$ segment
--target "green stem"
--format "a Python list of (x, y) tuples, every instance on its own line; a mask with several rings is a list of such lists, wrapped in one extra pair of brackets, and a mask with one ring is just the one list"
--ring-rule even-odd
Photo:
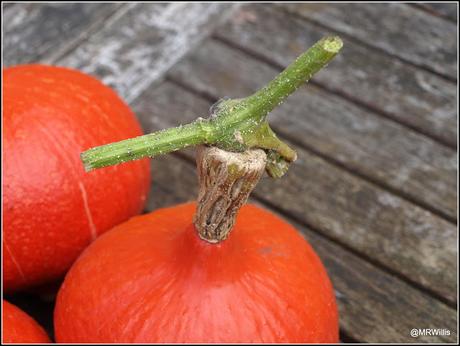
[(205, 142), (206, 132), (201, 126), (199, 121), (194, 122), (180, 127), (172, 128), (133, 138), (89, 149), (81, 154), (81, 158), (84, 164), (86, 171), (117, 164), (146, 157), (152, 157), (166, 153), (182, 149), (189, 146), (200, 144)]
[(294, 160), (296, 156), (295, 151), (278, 139), (267, 123), (266, 117), (269, 112), (281, 103), (300, 86), (307, 81), (336, 55), (343, 45), (339, 37), (327, 37), (322, 39), (300, 56), (266, 86), (252, 95), (243, 99), (222, 101), (215, 114), (209, 119), (200, 119), (189, 124), (114, 143), (109, 144), (87, 150), (81, 154), (81, 158), (87, 171), (145, 157), (152, 157), (199, 144), (207, 144), (231, 151), (240, 151), (252, 148), (262, 148), (277, 155), (271, 154), (281, 166), (275, 176), (286, 170), (285, 165)]
[(310, 79), (317, 72), (328, 64), (340, 50), (343, 44), (339, 37), (325, 37), (319, 41), (313, 46), (300, 56), (293, 62), (273, 80), (266, 86), (248, 98), (258, 116), (266, 116), (272, 110), (279, 105), (291, 94), (299, 87)]

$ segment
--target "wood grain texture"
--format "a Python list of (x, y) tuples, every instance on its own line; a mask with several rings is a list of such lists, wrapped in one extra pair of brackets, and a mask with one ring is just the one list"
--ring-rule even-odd
[[(403, 63), (345, 39), (344, 47), (338, 56), (327, 67), (312, 79), (322, 86), (356, 102), (419, 131), (427, 134), (453, 147), (456, 146), (457, 129), (456, 86), (437, 76)], [(308, 22), (281, 12), (276, 7), (257, 4), (244, 7), (225, 25), (217, 31), (218, 37), (279, 66), (286, 66), (300, 54), (329, 32)]]
[(457, 15), (458, 7), (458, 3), (449, 3), (434, 2), (430, 3), (417, 3), (412, 5), (421, 8), (434, 15), (440, 16), (450, 20), (456, 23), (458, 19)]
[[(455, 151), (384, 118), (368, 112), (341, 98), (324, 91), (312, 85), (301, 89), (279, 108), (273, 112), (271, 123), (278, 132), (324, 155), (369, 178), (404, 194), (430, 208), (455, 220), (457, 209), (457, 160)], [(241, 52), (215, 41), (207, 41), (171, 70), (169, 75), (181, 84), (215, 99), (224, 96), (235, 98), (248, 96), (271, 80), (279, 71)]]
[(100, 3), (25, 3), (17, 4), (5, 8), (3, 15), (4, 44), (3, 57), (5, 66), (37, 62), (46, 60), (73, 46), (79, 41), (82, 34), (89, 34), (94, 28), (103, 24), (106, 18), (122, 7), (119, 3), (104, 4)]
[[(334, 286), (339, 307), (341, 329), (349, 336), (362, 342), (429, 342), (454, 341), (456, 337), (456, 324), (455, 311), (436, 301), (424, 294), (345, 250), (341, 247), (322, 237), (306, 227), (287, 219), (292, 224), (305, 236), (320, 256), (328, 271)], [(149, 205), (152, 210), (196, 199), (198, 181), (194, 165), (192, 161), (187, 162), (173, 155), (168, 155), (152, 159), (152, 170), (154, 174), (154, 182)], [(414, 340), (410, 335), (410, 330), (426, 324), (450, 329), (453, 334), (448, 337), (421, 337)], [(270, 210), (270, 208), (256, 199), (251, 199), (250, 203), (256, 203)], [(286, 218), (283, 214), (278, 216)]]
[(278, 206), (284, 212), (358, 252), (443, 296), (451, 301), (456, 300), (456, 226), (377, 187), (343, 171), (306, 151), (297, 148), (299, 158), (285, 178), (266, 184), (260, 184), (256, 193), (267, 202)]
[(97, 76), (105, 83), (111, 86), (126, 100), (130, 102), (154, 81), (158, 79), (187, 52), (192, 49), (218, 25), (227, 16), (236, 5), (227, 3), (138, 3), (129, 5), (128, 10), (120, 16), (111, 20), (104, 28), (90, 37), (74, 51), (59, 62), (60, 65), (76, 68), (80, 70)]
[[(286, 176), (278, 180), (263, 178), (254, 192), (254, 196), (274, 206), (303, 223), (381, 264), (403, 275), (412, 281), (424, 286), (451, 301), (456, 301), (456, 229), (454, 225), (414, 205), (332, 165), (300, 147), (292, 145), (297, 150), (299, 158), (292, 166)], [(146, 91), (133, 105), (135, 111), (141, 120), (144, 130), (148, 132), (188, 122), (200, 116), (206, 116), (211, 103), (169, 82), (164, 82), (157, 88)]]
[[(342, 249), (338, 246), (311, 232), (297, 224), (293, 223), (300, 230), (305, 233), (307, 238), (318, 253), (326, 267), (336, 290), (336, 296), (338, 301), (341, 326), (351, 337), (364, 342), (404, 342), (408, 343), (421, 342), (455, 342), (457, 338), (456, 311), (434, 300), (429, 296), (418, 291), (392, 276), (383, 272), (367, 262)], [(421, 325), (436, 325), (449, 330), (452, 335), (440, 337), (433, 337), (429, 336), (416, 338), (410, 337), (410, 330)]]
[(348, 35), (363, 42), (369, 46), (376, 47), (394, 56), (445, 76), (456, 81), (457, 67), (457, 55), (456, 25), (452, 23), (418, 10), (406, 4), (388, 3), (375, 4), (343, 3), (328, 4), (313, 3), (291, 4), (282, 5), (291, 12), (299, 15), (344, 34)]

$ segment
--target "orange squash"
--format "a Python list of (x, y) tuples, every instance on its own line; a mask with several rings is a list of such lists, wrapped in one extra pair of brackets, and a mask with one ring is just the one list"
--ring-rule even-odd
[(106, 233), (88, 247), (68, 273), (58, 295), (55, 313), (55, 332), (57, 342), (179, 342), (183, 343), (196, 342), (338, 342), (338, 314), (332, 287), (325, 270), (318, 257), (307, 242), (293, 227), (269, 212), (253, 205), (246, 205), (241, 209), (235, 226), (227, 240), (217, 244), (211, 244), (199, 238), (191, 221), (195, 208), (195, 204), (184, 204), (136, 217)]
[(2, 299), (2, 319), (3, 323), (2, 338), (2, 343), (49, 343), (51, 342), (48, 336), (41, 326), (31, 317), (14, 305)]
[(3, 233), (3, 266), (4, 290), (11, 291), (48, 282), (62, 276), (84, 248), (101, 233), (137, 214), (142, 210), (150, 184), (149, 160), (142, 160), (86, 174), (79, 158), (82, 151), (94, 146), (141, 135), (142, 131), (132, 111), (113, 91), (94, 78), (71, 69), (39, 65), (24, 65), (5, 69), (3, 75)]

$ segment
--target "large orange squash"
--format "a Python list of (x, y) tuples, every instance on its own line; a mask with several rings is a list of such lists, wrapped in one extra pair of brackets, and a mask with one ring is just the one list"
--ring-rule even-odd
[(80, 153), (91, 147), (140, 135), (142, 131), (132, 111), (113, 91), (92, 77), (71, 69), (39, 65), (25, 65), (5, 69), (3, 75), (3, 229), (4, 289), (10, 291), (53, 280), (62, 276), (85, 247), (100, 234), (141, 211), (145, 201), (150, 181), (149, 164), (147, 160), (136, 161), (86, 174), (80, 161)]
[(327, 275), (319, 259), (310, 246), (294, 228), (269, 212), (252, 205), (243, 206), (229, 238), (219, 244), (211, 244), (199, 238), (191, 221), (195, 210), (194, 203), (176, 206), (133, 218), (102, 236), (86, 249), (69, 272), (58, 295), (55, 317), (56, 341), (61, 342), (184, 342), (338, 342), (338, 315), (333, 291)]
[(305, 239), (291, 226), (268, 211), (252, 205), (242, 206), (234, 225), (238, 211), (259, 179), (265, 166), (265, 153), (260, 150), (239, 154), (226, 152), (215, 148), (206, 148), (198, 153), (200, 184), (197, 212), (193, 203), (176, 206), (133, 218), (105, 234), (88, 247), (68, 273), (58, 295), (55, 313), (55, 329), (57, 342), (178, 342), (183, 343), (234, 342), (338, 342), (338, 314), (332, 287), (326, 272), (319, 259)]
[(51, 342), (43, 328), (31, 317), (14, 305), (7, 302), (8, 301), (2, 300), (2, 319), (3, 323), (2, 338), (2, 343), (49, 343)]

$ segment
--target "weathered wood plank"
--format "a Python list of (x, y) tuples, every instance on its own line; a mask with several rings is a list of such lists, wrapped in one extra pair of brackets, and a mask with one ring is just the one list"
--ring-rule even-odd
[(119, 3), (104, 4), (100, 3), (21, 3), (8, 8), (3, 12), (4, 34), (3, 58), (5, 66), (37, 62), (57, 54), (63, 50), (76, 44), (83, 33), (90, 33), (95, 26), (103, 25), (106, 18), (122, 7)]
[[(456, 326), (455, 311), (388, 274), (370, 264), (310, 230), (288, 219), (308, 240), (320, 256), (328, 271), (334, 286), (339, 307), (341, 328), (348, 336), (363, 342), (429, 342), (454, 341), (456, 337)], [(151, 210), (196, 199), (197, 181), (195, 169), (192, 162), (186, 162), (172, 155), (152, 159), (152, 168), (154, 175), (154, 181), (151, 193)], [(447, 337), (422, 337), (416, 340), (410, 336), (410, 329), (427, 325), (450, 329), (453, 334)], [(251, 199), (250, 202), (260, 204), (257, 200)], [(261, 205), (269, 209), (267, 205)]]
[(129, 10), (120, 17), (113, 20), (58, 63), (62, 65), (72, 67), (97, 76), (105, 83), (115, 88), (122, 97), (128, 102), (132, 100), (154, 81), (158, 79), (187, 52), (194, 47), (205, 37), (227, 16), (236, 5), (227, 3), (170, 3), (142, 4), (130, 4)]
[(456, 226), (387, 192), (354, 176), (350, 175), (303, 150), (298, 150), (299, 159), (284, 179), (265, 184), (260, 184), (257, 194), (266, 201), (278, 206), (285, 212), (289, 213), (306, 224), (318, 229), (332, 238), (362, 253), (387, 267), (392, 269), (452, 301), (456, 300), (456, 236)]
[[(435, 300), (431, 297), (416, 290), (390, 275), (379, 270), (367, 262), (357, 257), (319, 236), (294, 223), (297, 228), (305, 233), (307, 238), (318, 253), (326, 267), (336, 290), (336, 295), (338, 302), (341, 319), (341, 327), (353, 338), (366, 342), (454, 342), (457, 338), (456, 311)], [(449, 330), (452, 335), (440, 337), (424, 337), (414, 338), (410, 336), (410, 330), (425, 325), (438, 325)]]
[(458, 3), (445, 3), (437, 2), (435, 3), (421, 3), (411, 4), (414, 6), (425, 9), (427, 11), (432, 14), (440, 16), (453, 21), (456, 23), (458, 19), (457, 15), (458, 7)]
[[(278, 180), (262, 179), (254, 193), (257, 198), (273, 205), (305, 224), (363, 254), (389, 268), (424, 286), (451, 301), (456, 301), (456, 230), (455, 226), (436, 216), (328, 163), (307, 151), (293, 145), (297, 149), (299, 157), (286, 176)], [(191, 121), (197, 117), (206, 115), (211, 103), (167, 81), (157, 88), (147, 90), (133, 105), (147, 133), (152, 131)]]
[(282, 4), (289, 11), (337, 31), (358, 39), (369, 46), (376, 47), (392, 55), (422, 67), (441, 74), (456, 81), (457, 67), (457, 30), (455, 24), (430, 15), (405, 4), (389, 3), (372, 4), (356, 3), (308, 3), (298, 4)]
[(146, 208), (147, 212), (181, 203), (189, 202), (195, 200), (198, 192), (198, 182), (196, 172), (192, 163), (184, 160), (175, 155), (165, 155), (151, 160), (152, 179), (152, 183)]
[[(295, 94), (284, 105), (273, 112), (272, 123), (277, 131), (322, 154), (371, 179), (402, 193), (451, 219), (456, 219), (457, 207), (457, 163), (456, 152), (384, 118), (372, 114), (341, 98), (325, 92), (311, 84), (306, 88), (302, 88)], [(170, 71), (169, 75), (176, 81), (193, 89), (217, 99), (223, 96), (237, 98), (249, 95), (272, 79), (279, 71), (257, 60), (218, 42), (209, 40)]]
[[(437, 76), (398, 61), (350, 41), (346, 40), (342, 51), (325, 70), (316, 75), (313, 80), (325, 87), (339, 94), (377, 111), (408, 126), (418, 130), (454, 147), (456, 146), (457, 129), (456, 90), (455, 85)], [(219, 37), (280, 66), (286, 66), (298, 55), (328, 32), (308, 22), (280, 12), (271, 6), (252, 5), (243, 8), (225, 25), (218, 30)]]

